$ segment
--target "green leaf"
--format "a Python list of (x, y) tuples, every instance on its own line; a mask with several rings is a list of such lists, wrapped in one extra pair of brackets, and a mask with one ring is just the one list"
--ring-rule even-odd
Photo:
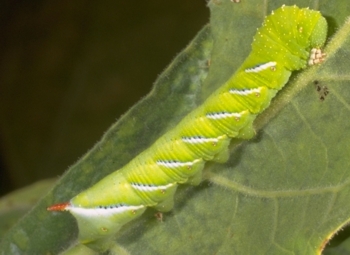
[[(225, 164), (207, 164), (205, 175), (206, 180), (198, 187), (182, 185), (175, 197), (175, 208), (169, 213), (155, 216), (156, 211), (150, 209), (139, 219), (125, 226), (118, 234), (117, 242), (132, 254), (318, 254), (331, 236), (349, 221), (350, 213), (349, 197), (350, 193), (350, 136), (349, 131), (350, 91), (349, 83), (350, 35), (349, 22), (342, 26), (348, 13), (338, 0), (317, 5), (318, 0), (309, 8), (316, 8), (326, 15), (333, 39), (326, 48), (328, 55), (326, 63), (296, 74), (273, 102), (271, 106), (255, 123), (258, 132), (255, 138), (249, 141), (237, 141), (233, 143), (230, 160)], [(4, 238), (0, 246), (1, 254), (32, 254), (57, 253), (65, 250), (76, 242), (77, 229), (73, 217), (67, 213), (48, 213), (44, 207), (56, 202), (63, 202), (123, 165), (151, 144), (161, 134), (172, 127), (188, 112), (194, 108), (229, 77), (249, 53), (251, 40), (266, 15), (287, 1), (273, 1), (267, 6), (262, 5), (262, 1), (243, 1), (238, 4), (228, 0), (213, 0), (209, 4), (212, 13), (210, 28), (205, 28), (184, 51), (174, 61), (159, 78), (152, 92), (125, 115), (108, 131), (100, 142), (75, 165), (67, 173), (52, 191), (24, 218)], [(327, 87), (330, 92), (322, 102), (315, 88), (315, 81), (319, 86)], [(287, 3), (305, 7), (305, 1), (288, 1)], [(211, 54), (209, 75), (202, 84), (208, 70), (208, 59)], [(211, 37), (215, 47), (211, 48)]]
[(40, 181), (28, 186), (8, 194), (0, 199), (0, 236), (1, 238), (12, 225), (13, 225), (37, 203), (42, 196), (42, 195), (48, 193), (49, 189), (53, 187), (55, 180), (53, 179), (46, 180)]
[(209, 27), (207, 25), (179, 56), (177, 56), (158, 79), (151, 93), (134, 107), (115, 124), (110, 129), (104, 136), (100, 142), (67, 172), (54, 189), (32, 211), (5, 236), (0, 245), (1, 254), (19, 253), (42, 254), (48, 252), (55, 254), (70, 247), (72, 243), (76, 242), (77, 228), (75, 221), (69, 213), (50, 213), (46, 211), (46, 207), (57, 202), (67, 201), (74, 196), (108, 174), (118, 169), (151, 144), (159, 135), (175, 125), (181, 118), (198, 105), (201, 86), (208, 72), (209, 57), (212, 49), (212, 41)]

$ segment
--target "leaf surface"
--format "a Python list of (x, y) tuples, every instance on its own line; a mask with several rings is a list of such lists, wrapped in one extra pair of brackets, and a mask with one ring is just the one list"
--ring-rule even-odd
[[(350, 204), (348, 200), (350, 193), (350, 137), (349, 128), (350, 94), (349, 79), (350, 39), (349, 24), (342, 26), (350, 12), (341, 7), (342, 0), (329, 2), (312, 1), (308, 7), (318, 9), (326, 16), (330, 26), (330, 34), (334, 39), (327, 47), (328, 58), (325, 63), (294, 75), (286, 87), (272, 103), (268, 110), (258, 118), (255, 124), (258, 132), (256, 137), (249, 141), (233, 141), (230, 160), (225, 164), (207, 164), (204, 182), (197, 187), (182, 185), (175, 197), (175, 208), (169, 213), (155, 216), (156, 211), (150, 209), (139, 219), (125, 226), (118, 234), (117, 242), (132, 254), (217, 254), (319, 254), (329, 238), (350, 219)], [(162, 74), (150, 95), (135, 106), (108, 131), (100, 142), (75, 165), (67, 173), (52, 192), (5, 237), (0, 247), (2, 254), (14, 251), (19, 254), (24, 252), (55, 253), (65, 250), (76, 241), (77, 231), (73, 216), (63, 213), (51, 214), (45, 211), (45, 207), (53, 203), (66, 201), (107, 174), (119, 168), (148, 146), (163, 133), (175, 125), (185, 114), (198, 105), (214, 90), (227, 80), (248, 54), (252, 37), (266, 15), (283, 4), (296, 4), (300, 7), (306, 7), (304, 1), (265, 1), (243, 1), (237, 4), (228, 0), (216, 0), (209, 3), (211, 14), (210, 28), (205, 28)], [(322, 102), (315, 85), (328, 88), (329, 93)], [(336, 1), (339, 8), (333, 9)]]

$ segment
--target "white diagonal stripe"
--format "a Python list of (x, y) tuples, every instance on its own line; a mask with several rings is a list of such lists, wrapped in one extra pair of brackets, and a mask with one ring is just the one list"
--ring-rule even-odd
[(132, 183), (131, 182), (131, 186), (136, 189), (142, 191), (156, 191), (158, 190), (163, 191), (170, 187), (171, 187), (175, 184), (173, 183), (172, 183), (165, 185), (158, 185), (160, 186), (150, 184)]
[(105, 206), (101, 206), (94, 208), (87, 208), (72, 206), (67, 207), (66, 211), (71, 211), (72, 213), (87, 217), (99, 217), (108, 216), (116, 214), (120, 214), (129, 211), (135, 211), (141, 209), (142, 209), (146, 206), (142, 205), (137, 206), (129, 205), (119, 205)]
[(266, 63), (257, 65), (253, 67), (245, 69), (246, 74), (247, 73), (252, 73), (250, 72), (256, 73), (267, 69), (271, 67), (276, 67), (277, 63), (275, 62), (268, 62)]
[(211, 142), (215, 143), (219, 141), (219, 139), (217, 138), (208, 138), (200, 136), (194, 136), (192, 137), (182, 137), (182, 140), (187, 143), (193, 144), (204, 143)]
[(157, 165), (164, 166), (170, 168), (174, 168), (186, 166), (190, 167), (191, 166), (195, 163), (196, 160), (192, 162), (183, 162), (172, 160), (158, 160), (156, 161)]
[(251, 89), (230, 89), (229, 93), (230, 92), (232, 94), (244, 96), (251, 94), (260, 94), (261, 90), (260, 88), (255, 88)]
[(210, 119), (216, 119), (214, 120), (228, 118), (232, 117), (239, 118), (241, 117), (241, 114), (239, 113), (220, 112), (210, 112), (212, 113), (208, 113), (207, 112), (206, 117)]

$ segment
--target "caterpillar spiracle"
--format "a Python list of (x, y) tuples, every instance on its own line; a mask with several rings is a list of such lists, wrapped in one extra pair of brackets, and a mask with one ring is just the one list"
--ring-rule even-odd
[(96, 249), (100, 243), (112, 238), (121, 227), (128, 222), (138, 217), (149, 207), (153, 207), (162, 212), (170, 210), (173, 205), (174, 194), (179, 184), (188, 183), (195, 185), (201, 181), (202, 169), (207, 161), (225, 162), (229, 156), (228, 147), (232, 138), (250, 139), (255, 134), (252, 124), (257, 115), (267, 108), (277, 92), (283, 88), (290, 76), (292, 71), (305, 68), (309, 65), (321, 63), (325, 56), (320, 49), (324, 44), (327, 32), (327, 22), (318, 11), (310, 10), (306, 8), (302, 9), (295, 6), (283, 6), (266, 17), (261, 28), (257, 31), (252, 44), (252, 51), (238, 70), (234, 73), (230, 79), (217, 90), (200, 106), (191, 112), (179, 122), (177, 126), (159, 138), (152, 146), (141, 153), (122, 168), (110, 174), (90, 188), (73, 197), (69, 202), (53, 205), (47, 209), (51, 211), (68, 211), (76, 218), (79, 229), (79, 239), (81, 243)]

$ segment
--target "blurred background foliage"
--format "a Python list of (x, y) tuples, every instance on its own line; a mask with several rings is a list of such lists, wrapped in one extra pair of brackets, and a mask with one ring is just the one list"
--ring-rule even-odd
[(185, 0), (167, 1), (150, 0), (146, 1), (97, 1), (75, 0), (52, 1), (46, 0), (20, 1), (3, 0), (0, 4), (0, 142), (0, 195), (44, 178), (59, 176), (94, 144), (117, 118), (149, 91), (157, 76), (171, 60), (209, 20), (209, 11), (204, 0), (189, 1)]

